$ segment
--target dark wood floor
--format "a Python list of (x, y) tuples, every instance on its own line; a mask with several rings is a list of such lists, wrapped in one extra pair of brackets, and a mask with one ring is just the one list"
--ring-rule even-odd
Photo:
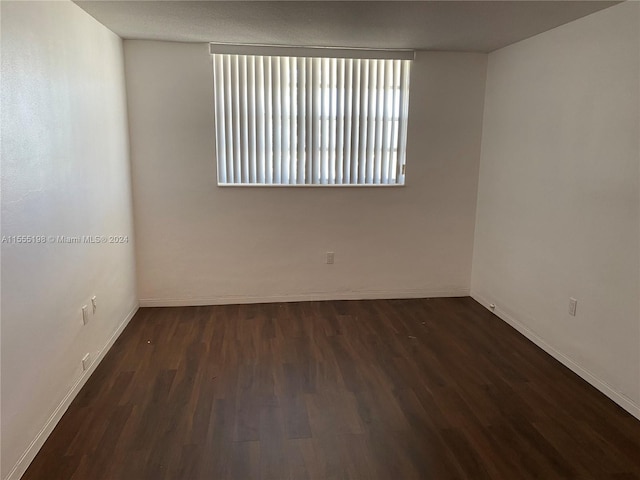
[(130, 480), (147, 479), (437, 479), (640, 479), (640, 423), (468, 297), (458, 299), (346, 301), (204, 307), (141, 309), (79, 394), (22, 479)]

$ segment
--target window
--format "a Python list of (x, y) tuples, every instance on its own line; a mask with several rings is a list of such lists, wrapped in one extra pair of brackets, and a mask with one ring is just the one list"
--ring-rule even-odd
[(404, 174), (409, 88), (410, 59), (336, 58), (311, 56), (255, 55), (215, 53), (212, 45), (214, 68), (218, 185), (404, 185)]

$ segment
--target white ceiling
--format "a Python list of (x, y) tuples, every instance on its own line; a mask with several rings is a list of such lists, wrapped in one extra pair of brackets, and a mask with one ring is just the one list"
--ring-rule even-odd
[(414, 2), (394, 1), (278, 1), (92, 1), (75, 1), (82, 8), (121, 37), (129, 39), (146, 39), (191, 42), (221, 42), (290, 45), (387, 48), (489, 52), (571, 21), (617, 3), (613, 1), (431, 1)]

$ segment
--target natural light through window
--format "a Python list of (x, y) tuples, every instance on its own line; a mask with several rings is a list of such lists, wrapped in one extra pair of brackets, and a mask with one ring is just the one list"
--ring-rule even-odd
[(219, 185), (403, 185), (405, 178), (406, 145), (410, 70), (411, 60), (395, 59), (342, 58), (224, 54), (213, 54), (215, 91), (216, 140)]

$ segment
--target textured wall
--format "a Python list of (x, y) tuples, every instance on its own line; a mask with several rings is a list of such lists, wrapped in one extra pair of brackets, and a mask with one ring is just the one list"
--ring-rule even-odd
[[(137, 304), (135, 282), (128, 147), (122, 47), (122, 41), (71, 2), (1, 2), (2, 82), (1, 88), (2, 118), (2, 237), (2, 330), (1, 334), (2, 420), (2, 478), (6, 478), (33, 440), (37, 441), (15, 470), (12, 479), (22, 473), (68, 402), (65, 398), (82, 379), (81, 358), (89, 351), (95, 359)], [(77, 244), (59, 243), (47, 237), (128, 235), (129, 243), (111, 244)], [(83, 326), (80, 308), (96, 294), (99, 306), (88, 325)], [(11, 236), (45, 236), (46, 243), (12, 244)]]
[[(420, 53), (412, 69), (409, 121), (406, 186), (397, 188), (282, 188), (217, 188), (216, 173), (212, 62), (206, 45), (126, 40), (125, 55), (131, 141), (139, 291), (142, 305), (217, 303), (290, 299), (466, 295), (469, 290), (486, 59), (484, 54), (444, 53)], [(325, 251), (335, 251), (335, 265), (325, 265)]]
[[(640, 51), (639, 33), (640, 3), (626, 2), (490, 54), (488, 69), (473, 270), (472, 295), (486, 303), (497, 303), (497, 313), (514, 323), (554, 355), (635, 414), (640, 415), (639, 211)], [(569, 296), (578, 300), (576, 317), (568, 315)]]

